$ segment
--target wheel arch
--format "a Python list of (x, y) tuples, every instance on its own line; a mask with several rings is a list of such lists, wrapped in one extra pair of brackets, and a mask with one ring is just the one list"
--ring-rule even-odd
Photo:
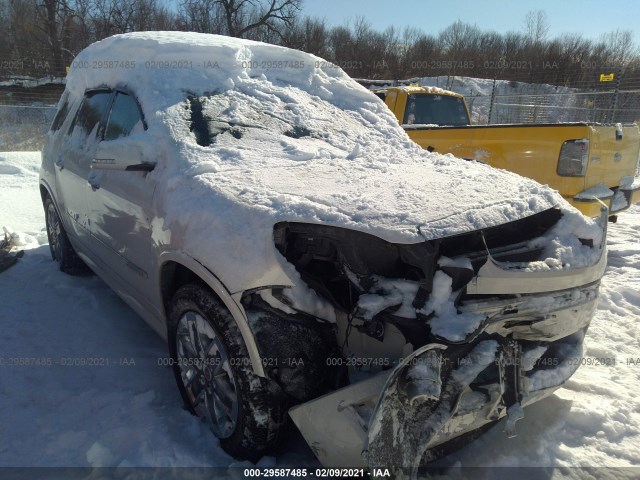
[(51, 198), (55, 206), (55, 202), (53, 194), (52, 195), (51, 190), (46, 182), (42, 181), (40, 181), (39, 185), (39, 189), (42, 202), (44, 203), (44, 202), (47, 197)]
[(257, 345), (256, 340), (250, 327), (243, 307), (236, 302), (224, 285), (214, 274), (198, 261), (181, 252), (173, 251), (165, 251), (159, 257), (159, 292), (162, 303), (164, 318), (167, 319), (168, 305), (173, 295), (181, 286), (195, 282), (203, 282), (225, 306), (233, 317), (239, 329), (248, 351), (254, 373), (261, 377), (266, 377)]

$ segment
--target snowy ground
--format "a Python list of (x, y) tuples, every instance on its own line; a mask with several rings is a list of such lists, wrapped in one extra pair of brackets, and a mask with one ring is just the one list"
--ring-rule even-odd
[[(20, 238), (28, 252), (16, 265), (0, 275), (0, 466), (236, 466), (240, 465), (223, 452), (205, 427), (182, 409), (170, 367), (158, 365), (167, 356), (165, 343), (97, 278), (73, 278), (62, 274), (50, 260), (37, 184), (40, 153), (0, 153), (0, 225), (21, 233)], [(609, 267), (603, 281), (599, 309), (589, 331), (585, 363), (564, 388), (551, 397), (525, 410), (526, 418), (518, 423), (518, 437), (508, 440), (502, 432), (501, 424), (466, 448), (440, 462), (444, 469), (433, 473), (438, 477), (459, 477), (466, 467), (545, 467), (518, 471), (517, 478), (620, 478), (639, 478), (640, 469), (579, 469), (571, 467), (638, 467), (640, 461), (640, 310), (640, 208), (635, 207), (609, 228)], [(260, 460), (260, 466), (318, 466), (299, 435), (292, 432), (280, 454)], [(473, 478), (495, 477), (496, 469), (471, 470)]]

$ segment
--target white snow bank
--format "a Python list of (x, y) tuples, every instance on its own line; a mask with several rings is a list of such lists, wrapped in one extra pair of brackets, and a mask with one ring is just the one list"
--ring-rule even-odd
[(0, 152), (0, 236), (4, 236), (3, 227), (12, 233), (16, 234), (15, 244), (19, 246), (36, 245), (47, 243), (46, 233), (44, 229), (44, 212), (41, 201), (38, 186), (38, 175), (41, 161), (40, 152)]

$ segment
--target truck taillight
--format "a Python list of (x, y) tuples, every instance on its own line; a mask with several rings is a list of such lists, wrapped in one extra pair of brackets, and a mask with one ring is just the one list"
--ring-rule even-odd
[(576, 140), (569, 140), (564, 142), (561, 148), (557, 169), (558, 176), (569, 176), (576, 177), (585, 176), (589, 157), (589, 139), (578, 139)]

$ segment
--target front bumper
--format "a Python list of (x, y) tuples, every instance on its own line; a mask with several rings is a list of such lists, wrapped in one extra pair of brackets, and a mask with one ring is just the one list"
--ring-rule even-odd
[[(406, 468), (412, 465), (397, 461), (420, 453), (506, 416), (509, 403), (505, 398), (505, 392), (514, 386), (504, 385), (496, 368), (483, 373), (484, 377), (460, 388), (445, 421), (418, 445), (411, 432), (417, 425), (423, 433), (426, 426), (416, 422), (415, 415), (409, 413), (420, 406), (398, 397), (395, 380), (404, 376), (404, 369), (420, 360), (424, 347), (404, 359), (398, 366), (369, 378), (292, 408), (288, 413), (322, 464), (328, 467), (376, 467), (381, 465)], [(517, 389), (522, 393), (521, 405), (526, 406), (536, 402), (551, 394), (569, 378), (581, 363), (583, 334), (592, 318), (597, 302), (597, 283), (584, 289), (579, 288), (562, 293), (580, 300), (541, 312), (532, 317), (530, 311), (519, 318), (514, 314), (494, 318), (482, 338), (501, 340), (508, 329), (521, 348), (522, 357), (514, 362), (522, 364), (533, 349), (546, 347), (545, 353), (535, 363), (535, 367), (526, 370)], [(389, 428), (395, 438), (372, 439), (370, 428), (374, 423), (389, 420), (394, 424)], [(384, 444), (383, 448), (372, 448), (372, 443)], [(485, 392), (479, 402), (478, 391)], [(370, 450), (375, 450), (374, 465)], [(498, 353), (491, 365), (497, 365)]]

